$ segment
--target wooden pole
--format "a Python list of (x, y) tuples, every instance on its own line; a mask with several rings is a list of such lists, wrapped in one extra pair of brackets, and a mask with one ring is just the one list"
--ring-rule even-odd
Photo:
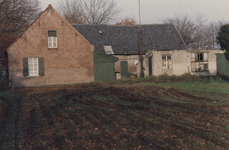
[(139, 23), (140, 27), (139, 32), (139, 38), (140, 52), (140, 77), (143, 78), (144, 78), (143, 62), (143, 40), (142, 35), (141, 24), (141, 20), (140, 5), (140, 0), (138, 0), (139, 4)]

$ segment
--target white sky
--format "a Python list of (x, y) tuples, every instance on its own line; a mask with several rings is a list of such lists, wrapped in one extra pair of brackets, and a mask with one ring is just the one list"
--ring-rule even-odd
[[(176, 15), (187, 15), (193, 18), (194, 19), (197, 13), (206, 16), (207, 20), (210, 21), (218, 21), (223, 20), (227, 22), (229, 22), (229, 0), (141, 0), (141, 11), (142, 23), (145, 24), (157, 24), (161, 23), (161, 19), (169, 17), (173, 17)], [(127, 16), (133, 16), (138, 23), (139, 18), (138, 15), (139, 14), (138, 7), (138, 0), (113, 0), (118, 3), (116, 4), (123, 10), (120, 14), (120, 18), (123, 18)], [(58, 5), (58, 1), (60, 0), (40, 0), (43, 11), (50, 3), (55, 9)]]

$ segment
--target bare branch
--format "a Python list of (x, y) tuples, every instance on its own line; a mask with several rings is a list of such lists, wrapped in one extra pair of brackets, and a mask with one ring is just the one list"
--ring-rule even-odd
[(216, 42), (216, 39), (220, 26), (226, 23), (223, 21), (217, 22), (219, 23), (213, 22), (209, 23), (211, 24), (206, 24), (207, 21), (206, 16), (197, 13), (196, 19), (194, 20), (193, 20), (188, 16), (187, 15), (181, 16), (177, 16), (176, 14), (174, 18), (167, 18), (160, 20), (164, 23), (169, 24), (174, 24), (177, 28), (188, 47), (194, 49), (210, 49), (219, 48)]
[(0, 23), (1, 25), (0, 30), (0, 34), (2, 34), (5, 32), (22, 32), (28, 25), (25, 24), (30, 24), (37, 16), (40, 9), (39, 2), (38, 0), (1, 0), (0, 3)]
[(117, 4), (113, 1), (115, 0), (64, 0), (66, 1), (61, 1), (59, 4), (58, 10), (70, 23), (85, 24), (108, 24), (114, 22), (120, 12), (120, 9), (118, 9)]
[(133, 16), (131, 17), (126, 17), (120, 21), (116, 22), (116, 25), (135, 25), (137, 22)]

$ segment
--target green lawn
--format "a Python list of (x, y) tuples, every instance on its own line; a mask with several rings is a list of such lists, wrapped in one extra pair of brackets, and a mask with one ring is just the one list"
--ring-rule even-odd
[(229, 82), (225, 81), (221, 79), (219, 80), (201, 80), (197, 81), (181, 82), (175, 82), (165, 83), (153, 84), (155, 85), (163, 87), (168, 87), (178, 89), (183, 89), (192, 91), (207, 92), (211, 92), (222, 93), (229, 94)]

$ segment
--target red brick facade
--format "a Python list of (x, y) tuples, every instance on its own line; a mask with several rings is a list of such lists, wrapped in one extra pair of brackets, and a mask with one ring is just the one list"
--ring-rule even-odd
[[(8, 49), (9, 80), (12, 80), (13, 86), (18, 87), (29, 87), (50, 85), (65, 84), (70, 84), (94, 81), (94, 46), (89, 43), (78, 31), (73, 28), (71, 24), (66, 21), (55, 9), (49, 6), (31, 26), (16, 42), (11, 45)], [(24, 76), (23, 71), (23, 58), (27, 58), (30, 57), (39, 57), (43, 58), (44, 62), (44, 76), (32, 77), (28, 76)], [(48, 44), (47, 33), (48, 30), (56, 30), (57, 34), (58, 48), (48, 48)]]

